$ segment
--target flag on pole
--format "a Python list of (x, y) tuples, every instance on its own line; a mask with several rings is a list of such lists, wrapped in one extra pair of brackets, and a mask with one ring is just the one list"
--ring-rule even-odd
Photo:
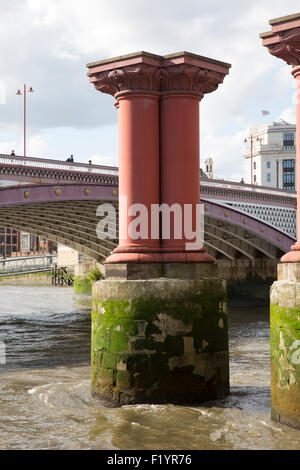
[(271, 113), (267, 110), (262, 110), (262, 115), (265, 116), (269, 115)]

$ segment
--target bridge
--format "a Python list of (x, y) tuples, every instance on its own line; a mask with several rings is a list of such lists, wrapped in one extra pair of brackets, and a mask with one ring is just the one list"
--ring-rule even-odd
[[(96, 227), (100, 219), (95, 215), (98, 204), (110, 202), (117, 208), (118, 202), (118, 167), (113, 167), (80, 163), (74, 163), (56, 160), (6, 155), (1, 154), (0, 159), (0, 225), (24, 231), (64, 244), (102, 263), (117, 245), (117, 240), (98, 240), (96, 233)], [(296, 193), (274, 188), (269, 188), (221, 180), (202, 179), (200, 195), (205, 210), (205, 245), (208, 252), (218, 259), (223, 258), (231, 260), (243, 258), (253, 260), (262, 258), (271, 259), (278, 259), (289, 250), (296, 238)]]

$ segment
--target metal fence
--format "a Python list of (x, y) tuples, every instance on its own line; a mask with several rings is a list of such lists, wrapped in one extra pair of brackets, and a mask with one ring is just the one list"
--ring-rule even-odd
[(26, 257), (4, 258), (0, 258), (0, 277), (15, 274), (29, 273), (36, 272), (50, 271), (54, 263), (56, 263), (57, 255), (39, 255), (35, 256)]

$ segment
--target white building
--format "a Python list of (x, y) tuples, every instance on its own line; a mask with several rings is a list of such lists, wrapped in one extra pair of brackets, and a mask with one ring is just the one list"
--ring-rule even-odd
[(208, 178), (213, 179), (213, 159), (211, 158), (207, 158), (204, 163), (205, 163), (205, 168), (204, 172)]
[[(295, 190), (295, 171), (296, 149), (295, 143), (296, 133), (296, 125), (281, 120), (278, 122), (274, 122), (253, 126), (250, 131), (250, 136), (247, 140), (247, 146), (244, 153), (245, 163), (245, 183), (254, 184), (290, 190)], [(251, 150), (251, 140), (252, 142), (252, 153)]]

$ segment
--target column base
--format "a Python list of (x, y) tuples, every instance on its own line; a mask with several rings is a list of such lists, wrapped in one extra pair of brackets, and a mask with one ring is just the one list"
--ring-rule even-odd
[(278, 277), (280, 280), (275, 282), (272, 286), (271, 291), (271, 323), (270, 327), (271, 357), (271, 396), (272, 418), (281, 423), (295, 428), (300, 429), (300, 263), (293, 262), (278, 266)]
[(291, 248), (291, 251), (287, 253), (281, 258), (281, 262), (284, 263), (293, 263), (300, 262), (300, 242), (296, 242)]
[(106, 280), (95, 283), (93, 287), (92, 318), (92, 394), (105, 406), (111, 407), (142, 403), (158, 404), (163, 403), (186, 404), (196, 404), (225, 397), (229, 392), (228, 322), (227, 314), (226, 282), (218, 279), (202, 280), (151, 279), (153, 280)]
[(195, 251), (188, 251), (177, 249), (163, 249), (165, 248), (157, 249), (145, 249), (138, 247), (132, 247), (132, 249), (117, 247), (113, 252), (105, 261), (105, 264), (134, 263), (215, 263), (216, 260), (211, 255), (207, 254), (205, 248)]

